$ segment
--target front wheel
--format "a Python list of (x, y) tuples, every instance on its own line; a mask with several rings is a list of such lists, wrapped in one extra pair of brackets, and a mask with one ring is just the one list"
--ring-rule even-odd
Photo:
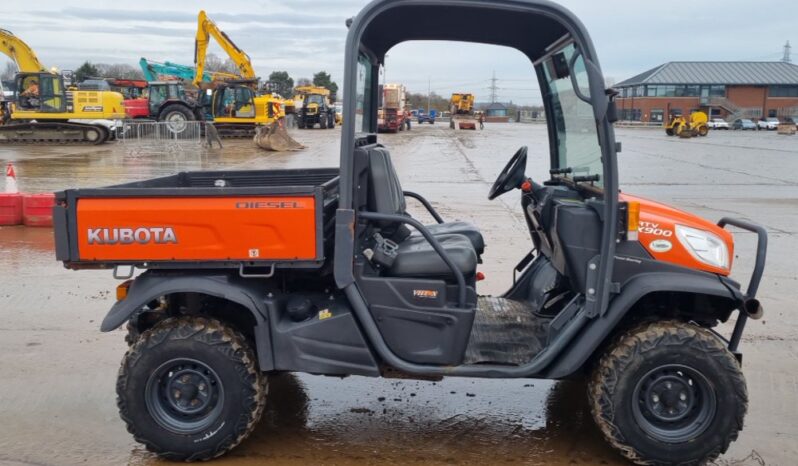
[(593, 418), (609, 443), (628, 459), (638, 464), (701, 464), (714, 459), (726, 451), (742, 429), (748, 401), (746, 383), (737, 361), (720, 339), (707, 330), (694, 325), (676, 321), (661, 321), (640, 326), (623, 335), (602, 357), (589, 382), (588, 395)]
[(206, 460), (220, 456), (237, 445), (250, 434), (262, 414), (267, 388), (265, 377), (259, 370), (253, 352), (243, 335), (216, 320), (196, 317), (164, 319), (138, 338), (123, 359), (117, 381), (117, 402), (121, 416), (135, 440), (145, 445), (147, 449), (167, 459), (181, 461)]

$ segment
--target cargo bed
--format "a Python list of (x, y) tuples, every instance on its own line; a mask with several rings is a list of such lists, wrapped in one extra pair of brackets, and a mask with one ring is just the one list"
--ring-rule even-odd
[(169, 176), (101, 188), (70, 189), (57, 193), (53, 216), (57, 259), (63, 261), (67, 268), (110, 268), (127, 265), (143, 268), (214, 268), (265, 269), (272, 272), (276, 268), (319, 268), (325, 263), (325, 247), (333, 238), (333, 219), (338, 200), (338, 168), (308, 169), (184, 172)]

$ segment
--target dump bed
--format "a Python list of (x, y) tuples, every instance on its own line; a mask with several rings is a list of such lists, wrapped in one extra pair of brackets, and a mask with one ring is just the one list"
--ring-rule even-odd
[(101, 188), (71, 189), (57, 193), (53, 215), (57, 258), (69, 268), (109, 268), (121, 265), (132, 265), (144, 268), (171, 268), (200, 267), (204, 268), (289, 267), (317, 268), (324, 264), (326, 244), (332, 239), (334, 214), (338, 199), (338, 168), (313, 169), (182, 172), (171, 176)]

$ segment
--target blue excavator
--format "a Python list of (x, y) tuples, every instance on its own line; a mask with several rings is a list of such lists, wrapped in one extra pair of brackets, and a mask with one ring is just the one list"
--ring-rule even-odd
[[(162, 63), (149, 60), (142, 57), (139, 62), (141, 68), (145, 78), (148, 81), (155, 81), (166, 80), (173, 78), (189, 82), (194, 81), (196, 70), (194, 66), (181, 65), (167, 61)], [(214, 82), (241, 79), (238, 75), (229, 73), (208, 71), (203, 71), (202, 76), (202, 82)]]

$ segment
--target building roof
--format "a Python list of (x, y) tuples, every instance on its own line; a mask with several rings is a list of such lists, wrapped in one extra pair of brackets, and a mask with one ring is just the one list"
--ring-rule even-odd
[(503, 104), (498, 102), (494, 102), (485, 107), (485, 110), (500, 110), (504, 109), (505, 110), (507, 109), (506, 105)]
[(784, 62), (669, 62), (646, 71), (640, 74), (616, 84), (615, 87), (622, 87), (646, 84), (714, 84), (737, 85), (798, 85), (798, 65)]

